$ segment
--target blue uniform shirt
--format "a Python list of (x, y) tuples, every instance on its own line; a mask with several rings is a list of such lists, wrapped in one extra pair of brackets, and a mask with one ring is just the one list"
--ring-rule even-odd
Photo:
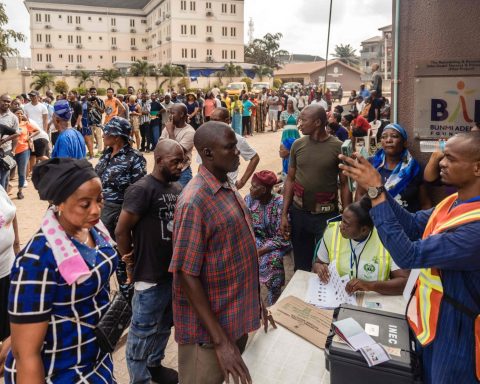
[(61, 133), (58, 137), (52, 152), (52, 158), (58, 157), (59, 158), (69, 158), (82, 159), (86, 157), (86, 148), (84, 139), (80, 132), (73, 128), (69, 128)]

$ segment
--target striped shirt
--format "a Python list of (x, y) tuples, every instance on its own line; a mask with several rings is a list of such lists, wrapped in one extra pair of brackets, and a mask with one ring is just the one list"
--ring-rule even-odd
[[(143, 100), (139, 100), (138, 103), (140, 106), (141, 107), (142, 115), (140, 117), (140, 124), (149, 123), (150, 121), (150, 113), (151, 101), (147, 99), (145, 102)], [(146, 112), (146, 114), (144, 114), (142, 113)]]
[[(11, 286), (9, 296), (9, 308), (10, 322), (19, 324), (49, 322), (42, 349), (42, 355), (46, 383), (114, 383), (112, 358), (110, 354), (104, 353), (99, 349), (93, 329), (80, 323), (85, 323), (95, 326), (109, 307), (109, 279), (117, 265), (117, 253), (105, 239), (93, 228), (91, 233), (97, 245), (95, 249), (90, 248), (73, 239), (72, 240), (92, 272), (91, 276), (82, 283), (75, 283), (69, 286), (60, 274), (51, 249), (42, 231), (37, 232), (16, 258), (11, 274)], [(15, 383), (15, 360), (11, 352), (7, 356), (5, 367), (5, 384)]]
[(174, 220), (173, 243), (173, 255), (169, 271), (174, 273), (173, 290), (173, 305), (176, 341), (180, 344), (211, 343), (210, 337), (187, 298), (180, 285), (178, 271), (200, 278), (211, 308), (223, 329), (232, 340), (236, 340), (259, 327), (260, 319), (258, 260), (255, 240), (248, 210), (243, 200), (237, 191), (233, 190), (227, 182), (223, 184), (210, 173), (204, 166), (200, 166), (199, 173), (187, 184), (178, 200)]
[[(399, 267), (406, 269), (435, 267), (440, 270), (444, 293), (451, 297), (476, 313), (480, 315), (480, 304), (478, 297), (480, 290), (480, 258), (478, 254), (480, 247), (480, 221), (472, 222), (420, 240), (433, 209), (412, 214), (405, 210), (387, 193), (388, 201), (372, 208), (371, 215), (383, 243)], [(449, 303), (443, 301), (440, 310), (436, 336), (433, 342), (421, 349), (424, 371), (424, 383), (476, 383), (473, 324), (473, 319), (456, 309)]]

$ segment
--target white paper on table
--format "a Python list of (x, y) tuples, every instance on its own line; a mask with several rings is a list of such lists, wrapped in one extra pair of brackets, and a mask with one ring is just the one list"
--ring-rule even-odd
[(362, 348), (367, 347), (376, 343), (364, 330), (357, 321), (352, 318), (347, 318), (333, 323), (340, 337), (344, 339), (355, 351), (357, 351)]
[(419, 269), (412, 269), (411, 271), (403, 292), (403, 296), (406, 301), (410, 300), (411, 295), (421, 270)]
[(391, 359), (388, 353), (382, 345), (377, 343), (361, 348), (360, 351), (370, 367), (380, 364)]
[(314, 276), (310, 277), (305, 301), (316, 306), (329, 309), (338, 307), (342, 304), (346, 304), (357, 305), (355, 295), (348, 295), (345, 289), (346, 285), (350, 281), (350, 277), (347, 275), (340, 277), (336, 268), (335, 263), (330, 263), (329, 268), (330, 278), (327, 284), (321, 282), (318, 276)]

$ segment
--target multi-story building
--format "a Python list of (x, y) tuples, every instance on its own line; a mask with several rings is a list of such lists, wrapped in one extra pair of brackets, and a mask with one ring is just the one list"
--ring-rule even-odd
[(30, 15), (32, 70), (94, 70), (127, 65), (137, 60), (146, 60), (156, 65), (172, 64), (195, 65), (202, 63), (244, 62), (244, 0), (49, 0), (24, 0)]
[(392, 56), (392, 24), (378, 29), (382, 32), (382, 36), (376, 36), (361, 42), (362, 48), (360, 52), (360, 69), (364, 72), (365, 76), (361, 76), (363, 80), (369, 80), (371, 71), (371, 65), (375, 63), (380, 64), (380, 69), (385, 79), (391, 78)]

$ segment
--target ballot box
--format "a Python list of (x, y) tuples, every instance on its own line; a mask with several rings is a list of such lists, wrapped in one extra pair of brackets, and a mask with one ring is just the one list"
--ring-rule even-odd
[(350, 305), (343, 305), (335, 310), (333, 322), (349, 318), (353, 318), (377, 343), (383, 344), (392, 359), (372, 367), (368, 366), (367, 362), (359, 351), (355, 351), (336, 334), (333, 325), (326, 344), (325, 353), (325, 362), (326, 368), (330, 373), (330, 384), (360, 383), (377, 384), (396, 384), (421, 383), (421, 370), (415, 350), (415, 344), (404, 315)]

